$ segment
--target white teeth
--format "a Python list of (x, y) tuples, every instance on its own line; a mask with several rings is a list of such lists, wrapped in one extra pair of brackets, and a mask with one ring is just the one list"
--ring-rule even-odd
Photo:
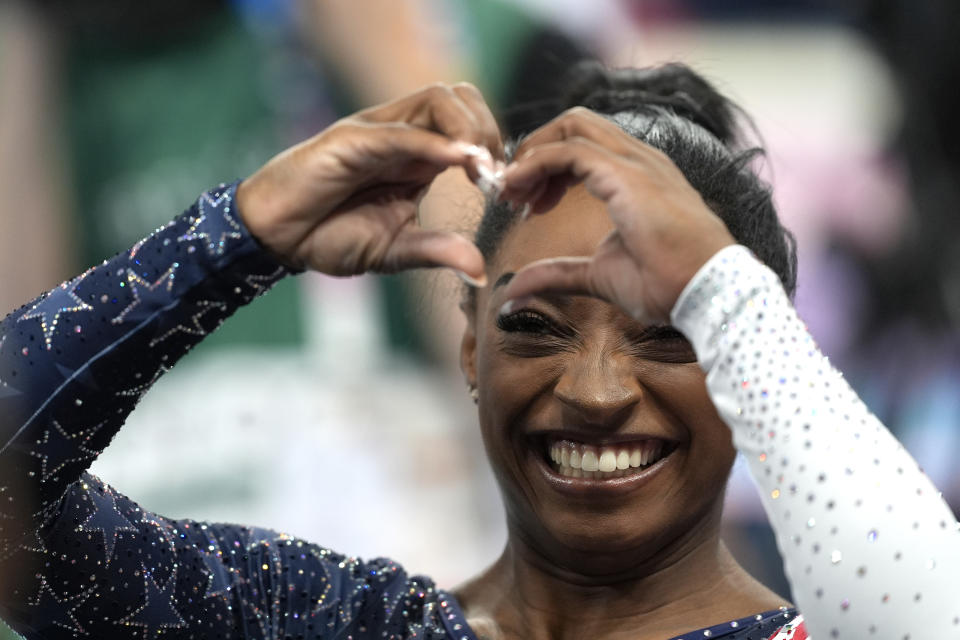
[(600, 455), (598, 465), (599, 471), (607, 473), (614, 472), (617, 468), (617, 455), (611, 450), (605, 448)]
[(588, 449), (582, 453), (581, 466), (583, 471), (588, 471), (593, 472), (599, 469), (598, 459), (597, 454), (592, 450)]
[(555, 466), (556, 471), (566, 477), (581, 477), (587, 479), (609, 479), (631, 475), (640, 471), (661, 458), (663, 442), (654, 440), (643, 440), (634, 445), (627, 445), (628, 448), (615, 448), (604, 446), (588, 445), (566, 440), (550, 443), (547, 454)]

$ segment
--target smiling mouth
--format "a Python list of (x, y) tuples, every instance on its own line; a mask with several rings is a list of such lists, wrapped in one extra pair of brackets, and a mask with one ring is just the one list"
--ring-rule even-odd
[(588, 444), (567, 439), (547, 438), (544, 444), (546, 458), (550, 469), (562, 477), (601, 480), (622, 478), (638, 475), (672, 453), (674, 447), (672, 443), (657, 439), (645, 439), (613, 444), (597, 445)]

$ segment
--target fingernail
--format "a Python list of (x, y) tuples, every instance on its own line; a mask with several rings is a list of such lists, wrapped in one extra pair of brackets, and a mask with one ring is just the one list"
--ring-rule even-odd
[(475, 183), (480, 190), (490, 199), (496, 200), (503, 191), (504, 187), (502, 176), (491, 166), (487, 166), (482, 160), (478, 160), (476, 166), (478, 177)]
[(490, 151), (486, 148), (475, 144), (459, 141), (457, 144), (464, 154), (475, 159), (476, 164), (479, 170), (481, 166), (488, 170), (491, 174), (495, 173), (496, 165)]
[(510, 314), (519, 309), (532, 303), (535, 297), (534, 295), (525, 295), (519, 297), (510, 299), (502, 305), (498, 311), (498, 317), (502, 317)]
[(456, 269), (451, 270), (465, 283), (469, 286), (476, 288), (484, 288), (488, 283), (487, 278), (485, 274), (478, 279), (472, 277), (460, 270)]
[(481, 157), (486, 151), (486, 155), (489, 156), (489, 151), (475, 144), (457, 140), (452, 144), (466, 155), (473, 157)]

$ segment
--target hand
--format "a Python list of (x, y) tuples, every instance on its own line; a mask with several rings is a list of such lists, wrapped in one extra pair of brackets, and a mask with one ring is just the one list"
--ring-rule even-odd
[(475, 181), (480, 170), (490, 169), (503, 152), (498, 126), (479, 92), (472, 85), (462, 84), (453, 86), (435, 85), (392, 102), (360, 112), (337, 122), (311, 139), (278, 155), (239, 186), (237, 196), (238, 211), (251, 233), (286, 265), (342, 276), (368, 272), (392, 272), (416, 267), (447, 266), (479, 282), (485, 280), (483, 258), (472, 242), (454, 232), (422, 230), (416, 221), (417, 203), (435, 176), (450, 166), (462, 166)]
[(557, 204), (569, 186), (582, 182), (589, 192), (605, 203), (615, 228), (590, 257), (551, 258), (528, 265), (511, 280), (505, 293), (510, 300), (545, 292), (591, 295), (615, 304), (643, 324), (665, 324), (680, 293), (699, 268), (720, 249), (735, 242), (729, 231), (666, 155), (629, 135), (613, 123), (587, 109), (577, 108), (565, 112), (530, 135), (517, 150), (514, 161), (506, 170), (506, 187), (501, 198), (529, 205), (532, 214), (545, 214)]

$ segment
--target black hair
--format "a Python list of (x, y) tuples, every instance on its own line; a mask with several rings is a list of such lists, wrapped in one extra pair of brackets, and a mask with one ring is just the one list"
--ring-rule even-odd
[[(510, 131), (511, 139), (507, 141), (508, 154), (524, 136), (569, 108), (583, 106), (607, 117), (632, 136), (664, 152), (677, 166), (711, 209), (722, 219), (737, 242), (746, 246), (777, 274), (788, 294), (792, 297), (796, 286), (796, 246), (792, 234), (780, 224), (772, 199), (770, 186), (753, 171), (752, 161), (764, 153), (761, 147), (745, 147), (745, 138), (738, 123), (749, 120), (743, 112), (702, 77), (685, 65), (673, 63), (651, 68), (609, 69), (596, 62), (580, 62), (573, 67), (558, 97), (511, 109), (513, 121), (526, 125)], [(487, 261), (493, 258), (507, 233), (518, 219), (518, 213), (507, 205), (488, 202), (474, 240)]]

